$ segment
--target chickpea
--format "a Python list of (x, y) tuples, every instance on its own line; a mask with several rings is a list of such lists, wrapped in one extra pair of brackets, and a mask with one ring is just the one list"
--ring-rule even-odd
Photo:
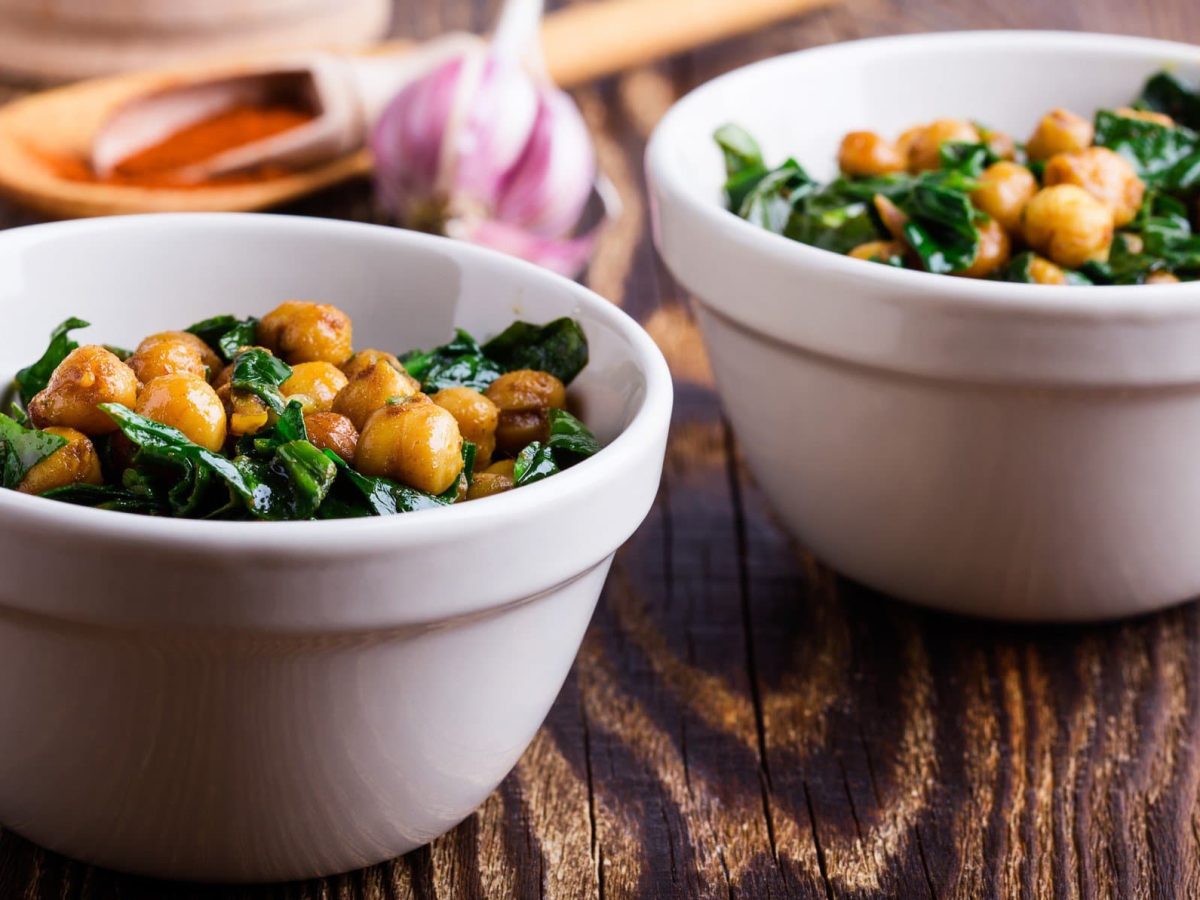
[(968, 267), (952, 274), (964, 277), (975, 278), (987, 277), (1009, 262), (1011, 247), (1010, 235), (996, 219), (989, 219), (978, 227), (980, 237), (979, 248), (974, 262)]
[(1159, 284), (1178, 283), (1180, 280), (1176, 275), (1169, 271), (1165, 270), (1160, 270), (1150, 273), (1144, 280), (1144, 284)]
[(419, 395), (402, 402), (385, 406), (372, 414), (360, 436), (355, 453), (355, 467), (363, 474), (389, 478), (432, 494), (439, 494), (449, 489), (459, 477), (463, 469), (462, 450), (463, 440), (453, 414)]
[(1001, 161), (988, 166), (980, 175), (978, 189), (972, 193), (971, 199), (975, 206), (995, 220), (1010, 233), (1016, 234), (1020, 233), (1022, 214), (1026, 204), (1038, 190), (1037, 181), (1028, 168), (1012, 162)]
[(894, 144), (875, 132), (867, 131), (855, 131), (847, 134), (842, 140), (838, 154), (838, 164), (842, 172), (851, 176), (874, 176), (905, 171), (906, 163)]
[(1040, 121), (1025, 147), (1028, 155), (1031, 160), (1046, 160), (1059, 153), (1081, 150), (1091, 145), (1094, 137), (1094, 130), (1091, 122), (1065, 109), (1057, 108), (1046, 114)]
[(924, 127), (913, 139), (908, 148), (907, 162), (909, 171), (914, 173), (927, 170), (935, 170), (941, 167), (940, 149), (943, 144), (949, 142), (959, 142), (976, 143), (980, 141), (980, 134), (972, 123), (960, 119), (947, 118), (937, 120)]
[(146, 383), (160, 376), (170, 374), (185, 374), (203, 379), (207, 378), (209, 371), (203, 353), (192, 343), (160, 335), (156, 335), (142, 342), (127, 363), (141, 382)]
[(361, 432), (372, 414), (394, 398), (405, 399), (420, 392), (420, 384), (405, 372), (396, 369), (386, 362), (381, 361), (373, 364), (350, 381), (338, 392), (332, 404), (332, 410), (349, 418), (356, 428)]
[(1015, 157), (1016, 147), (1015, 142), (1010, 135), (1002, 131), (983, 129), (981, 133), (981, 139), (992, 154), (1001, 160), (1011, 160)]
[(1043, 188), (1027, 204), (1024, 215), (1024, 237), (1030, 246), (1065, 268), (1075, 268), (1091, 260), (1103, 261), (1107, 259), (1114, 232), (1112, 211), (1081, 187), (1069, 184), (1061, 184)]
[(566, 397), (565, 387), (559, 379), (549, 373), (531, 370), (518, 370), (502, 375), (487, 388), (486, 395), (500, 410), (496, 436), (496, 450), (509, 455), (515, 455), (530, 442), (548, 439), (548, 409), (565, 407)]
[(854, 258), (871, 261), (881, 261), (885, 262), (894, 257), (904, 255), (907, 250), (906, 244), (893, 240), (877, 240), (860, 244), (849, 251), (848, 255)]
[(333, 412), (322, 411), (306, 414), (304, 419), (309, 441), (320, 450), (331, 450), (348, 463), (353, 461), (359, 437), (358, 431), (347, 417)]
[(233, 390), (230, 383), (226, 383), (216, 390), (216, 395), (222, 404), (224, 412), (228, 417), (228, 434), (237, 437), (256, 433), (271, 423), (272, 413), (266, 402), (255, 394), (242, 390)]
[(466, 500), (474, 500), (504, 492), (513, 488), (514, 483), (511, 477), (500, 474), (481, 473), (474, 476), (466, 496)]
[(1112, 210), (1115, 227), (1121, 227), (1132, 221), (1140, 208), (1145, 192), (1145, 186), (1133, 167), (1123, 156), (1105, 147), (1090, 147), (1079, 151), (1055, 154), (1046, 164), (1043, 179), (1044, 185), (1071, 184), (1079, 186)]
[(1175, 120), (1169, 115), (1159, 112), (1147, 110), (1141, 110), (1130, 107), (1120, 107), (1114, 111), (1121, 117), (1135, 119), (1150, 122), (1167, 127), (1175, 127)]
[(222, 449), (226, 436), (226, 423), (224, 407), (215, 390), (202, 379), (182, 374), (171, 374), (158, 377), (145, 385), (137, 401), (136, 412), (153, 420), (176, 428), (194, 443), (214, 452)]
[(510, 479), (514, 477), (515, 467), (515, 459), (507, 459), (492, 463), (482, 471), (486, 474), (498, 474), (508, 476)]
[(118, 403), (130, 408), (135, 406), (139, 384), (135, 373), (108, 349), (95, 345), (87, 345), (72, 351), (54, 371), (46, 388), (31, 399), (28, 412), (35, 427), (60, 426), (73, 428), (90, 436), (110, 433), (118, 429), (116, 424), (97, 406), (102, 403)]
[(329, 411), (337, 394), (348, 384), (349, 379), (340, 369), (331, 363), (321, 361), (315, 362), (301, 363), (293, 367), (292, 374), (280, 387), (281, 392), (285, 397), (311, 401), (305, 407), (306, 411)]
[(339, 365), (347, 361), (352, 353), (352, 322), (343, 311), (332, 305), (293, 300), (285, 302), (262, 318), (258, 327), (257, 337), (260, 343), (293, 365), (306, 362), (324, 361)]
[(352, 380), (376, 362), (383, 361), (400, 371), (405, 372), (406, 370), (396, 355), (389, 352), (375, 349), (365, 349), (356, 352), (349, 360), (342, 364), (341, 368), (347, 378)]
[(902, 132), (895, 142), (897, 150), (905, 161), (906, 165), (911, 155), (911, 151), (914, 144), (925, 130), (927, 126), (922, 124), (911, 127)]
[(203, 339), (189, 332), (183, 331), (166, 331), (147, 336), (138, 347), (148, 346), (162, 340), (182, 342), (195, 348), (201, 355), (210, 375), (217, 373), (222, 368), (222, 359)]
[(499, 409), (490, 399), (478, 391), (467, 387), (450, 387), (435, 393), (431, 398), (433, 402), (450, 412), (454, 417), (464, 438), (476, 445), (476, 468), (486, 468), (494, 452), (499, 415)]
[(72, 428), (52, 426), (43, 430), (66, 440), (67, 444), (30, 468), (16, 488), (20, 492), (31, 494), (41, 494), (53, 489), (79, 483), (98, 485), (103, 483), (100, 461), (94, 446), (87, 436)]
[(1048, 285), (1067, 285), (1066, 273), (1059, 267), (1042, 257), (1035, 255), (1029, 264), (1028, 273), (1033, 283)]

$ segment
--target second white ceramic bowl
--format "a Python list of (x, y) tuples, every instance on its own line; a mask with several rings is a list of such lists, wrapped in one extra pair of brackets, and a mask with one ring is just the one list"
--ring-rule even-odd
[(844, 573), (897, 596), (968, 614), (1027, 620), (1100, 619), (1155, 609), (1200, 594), (1200, 286), (1055, 287), (971, 281), (869, 264), (797, 243), (757, 228), (724, 210), (721, 194), (723, 166), (711, 134), (726, 122), (738, 122), (758, 136), (772, 162), (793, 155), (817, 177), (832, 176), (837, 145), (846, 131), (872, 128), (886, 134), (945, 115), (980, 120), (1024, 139), (1044, 112), (1059, 105), (1086, 115), (1132, 101), (1146, 77), (1167, 65), (1192, 82), (1200, 80), (1200, 51), (1190, 45), (1077, 33), (984, 32), (901, 37), (830, 46), (768, 60), (719, 78), (685, 97), (659, 125), (647, 153), (657, 244), (668, 267), (694, 297), (724, 403), (753, 472), (799, 539)]
[(582, 320), (592, 359), (571, 389), (606, 448), (569, 471), (503, 495), (445, 509), (378, 519), (272, 523), (167, 520), (82, 508), (0, 489), (0, 822), (46, 847), (109, 867), (164, 877), (229, 881), (285, 880), (335, 873), (390, 858), (429, 841), (468, 815), (510, 770), (535, 734), (569, 670), (615, 552), (648, 513), (658, 485), (671, 406), (670, 378), (658, 348), (628, 316), (584, 288), (536, 267), (461, 243), (388, 228), (276, 216), (175, 215), (91, 220), (0, 233), (0, 371), (9, 375), (41, 353), (51, 326), (73, 314), (95, 323), (80, 338), (129, 346), (148, 333), (184, 326), (217, 313), (262, 314), (287, 297), (336, 303), (353, 317), (357, 346), (399, 350), (441, 344), (457, 325), (487, 337), (519, 317), (538, 322), (569, 314)]

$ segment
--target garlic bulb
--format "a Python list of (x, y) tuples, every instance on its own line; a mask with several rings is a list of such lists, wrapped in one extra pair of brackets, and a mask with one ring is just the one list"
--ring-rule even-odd
[(597, 193), (610, 216), (616, 211), (611, 192), (598, 183), (597, 160), (586, 125), (572, 98), (549, 82), (541, 62), (539, 36), (542, 0), (508, 0), (491, 43), (473, 45), (403, 88), (386, 108), (372, 131), (370, 145), (375, 158), (377, 197), (384, 210), (405, 226), (438, 232), (498, 249), (572, 276), (585, 266), (602, 222), (580, 235), (573, 234), (590, 199)]

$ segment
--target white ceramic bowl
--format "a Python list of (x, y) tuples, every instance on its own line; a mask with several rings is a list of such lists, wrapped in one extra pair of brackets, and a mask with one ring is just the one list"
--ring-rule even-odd
[(159, 876), (228, 881), (284, 880), (334, 873), (387, 859), (429, 841), (468, 815), (510, 770), (539, 727), (569, 670), (615, 551), (644, 519), (658, 487), (672, 397), (666, 363), (649, 337), (623, 312), (578, 285), (527, 264), (461, 243), (380, 227), (275, 216), (166, 215), (34, 226), (0, 234), (0, 371), (9, 374), (42, 351), (50, 327), (72, 313), (94, 323), (81, 337), (122, 344), (220, 312), (259, 313), (292, 296), (339, 304), (354, 318), (357, 345), (401, 349), (444, 342), (455, 324), (489, 336), (519, 316), (535, 322), (571, 314), (583, 320), (592, 360), (571, 389), (606, 447), (600, 454), (545, 482), (463, 506), (380, 519), (263, 524), (165, 520), (93, 510), (0, 490), (0, 823), (56, 851), (114, 868)]
[(754, 227), (723, 209), (723, 163), (710, 135), (725, 122), (738, 122), (759, 137), (771, 162), (793, 155), (817, 177), (832, 176), (837, 145), (846, 131), (868, 128), (887, 134), (942, 115), (974, 118), (1024, 138), (1044, 111), (1061, 105), (1086, 115), (1133, 100), (1147, 76), (1168, 65), (1192, 81), (1200, 80), (1200, 50), (1192, 46), (1124, 37), (1061, 33), (983, 32), (890, 38), (823, 47), (752, 64), (701, 87), (674, 106), (653, 136), (647, 156), (659, 250), (675, 277), (693, 294), (726, 409), (755, 475), (797, 537), (841, 572), (897, 596), (963, 613), (1025, 620), (1082, 620), (1144, 612), (1200, 594), (1200, 286), (1052, 287), (971, 281), (869, 264), (800, 244)]

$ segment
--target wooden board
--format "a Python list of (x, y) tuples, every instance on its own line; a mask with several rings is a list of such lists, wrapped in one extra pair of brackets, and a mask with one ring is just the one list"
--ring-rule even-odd
[[(816, 43), (890, 32), (973, 27), (1088, 28), (1200, 40), (1200, 8), (1189, 0), (1009, 0), (1003, 4), (960, 0), (851, 0), (850, 6), (580, 92), (602, 159), (625, 199), (626, 214), (604, 241), (588, 281), (647, 325), (670, 357), (678, 385), (677, 411), (662, 491), (647, 524), (622, 551), (576, 666), (544, 728), (511, 776), (473, 817), (430, 846), (375, 869), (308, 884), (227, 890), (147, 882), (96, 870), (48, 854), (11, 835), (0, 836), (0, 898), (28, 900), (181, 900), (185, 898), (328, 900), (511, 897), (690, 897), (757, 898), (1200, 897), (1200, 615), (1195, 604), (1137, 621), (1099, 627), (1019, 628), (964, 621), (902, 605), (835, 577), (788, 541), (746, 471), (716, 402), (708, 367), (684, 299), (657, 263), (647, 233), (640, 156), (649, 128), (676, 95), (715, 74), (764, 55)], [(465, 0), (400, 5), (398, 28), (420, 37), (446, 27), (484, 27), (491, 11)], [(288, 208), (294, 213), (365, 219), (373, 214), (366, 187), (352, 185)], [(5, 224), (27, 222), (27, 214), (4, 208)]]

